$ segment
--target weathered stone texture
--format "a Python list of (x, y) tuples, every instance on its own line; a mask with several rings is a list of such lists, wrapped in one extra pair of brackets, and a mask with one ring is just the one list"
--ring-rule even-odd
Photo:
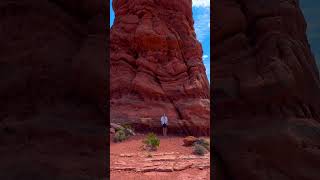
[(317, 167), (320, 161), (320, 88), (319, 73), (308, 43), (306, 35), (306, 24), (297, 0), (271, 0), (265, 1), (259, 0), (216, 0), (212, 8), (213, 16), (213, 55), (212, 59), (213, 67), (213, 80), (212, 97), (215, 103), (213, 109), (215, 116), (213, 122), (214, 146), (216, 151), (217, 161), (217, 167), (215, 175), (221, 174), (220, 179), (253, 180), (273, 179), (286, 180), (303, 179), (314, 180), (319, 179), (320, 175)]
[(192, 8), (192, 4), (191, 0), (182, 0), (178, 1), (164, 0), (133, 0), (127, 1), (113, 0), (113, 8), (115, 12), (115, 20), (111, 30), (110, 36), (111, 40), (110, 49), (111, 56), (110, 65), (111, 121), (116, 122), (124, 121), (144, 125), (140, 118), (149, 118), (152, 120), (147, 125), (153, 127), (160, 127), (159, 119), (164, 112), (168, 115), (170, 123), (170, 128), (178, 130), (187, 133), (209, 134), (209, 116), (210, 112), (209, 107), (209, 84), (205, 72), (205, 68), (202, 61), (202, 49), (201, 45), (198, 41), (193, 27)]

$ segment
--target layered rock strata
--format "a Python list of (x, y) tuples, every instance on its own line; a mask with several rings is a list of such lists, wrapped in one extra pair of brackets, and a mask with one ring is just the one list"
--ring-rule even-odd
[(131, 0), (127, 1), (117, 0), (113, 0), (113, 8), (115, 12), (115, 20), (110, 33), (110, 96), (110, 103), (111, 121), (116, 122), (123, 122), (135, 124), (138, 129), (159, 129), (160, 125), (159, 119), (164, 112), (168, 115), (171, 131), (192, 134), (209, 134), (209, 104), (209, 84), (205, 73), (205, 69), (202, 59), (202, 49), (201, 45), (198, 41), (193, 27), (192, 8), (192, 2), (188, 0), (173, 1), (167, 0)]
[(213, 16), (213, 53), (212, 61), (213, 79), (212, 97), (215, 102), (213, 109), (215, 117), (212, 122), (214, 126), (213, 130), (216, 162), (216, 170), (219, 179), (253, 180), (272, 179), (286, 180), (303, 179), (314, 180), (319, 179), (320, 175), (317, 167), (320, 161), (320, 83), (318, 70), (307, 40), (306, 33), (307, 24), (299, 7), (299, 2), (295, 0), (276, 0), (262, 1), (240, 0), (216, 0), (212, 8)]
[(0, 50), (0, 100), (0, 150), (1, 168), (0, 179), (99, 179), (106, 176), (105, 165), (105, 157), (106, 143), (105, 132), (106, 117), (103, 113), (103, 109), (106, 103), (107, 76), (106, 55), (106, 22), (104, 9), (106, 5), (99, 1), (91, 1), (59, 0), (55, 1), (39, 0), (30, 1), (24, 0), (5, 0), (0, 2)]

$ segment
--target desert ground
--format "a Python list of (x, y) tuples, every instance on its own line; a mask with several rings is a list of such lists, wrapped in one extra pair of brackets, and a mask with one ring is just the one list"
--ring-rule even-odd
[(111, 180), (210, 180), (210, 152), (205, 154), (204, 156), (194, 155), (192, 147), (187, 147), (183, 145), (183, 136), (173, 136), (171, 135), (166, 137), (159, 135), (158, 136), (160, 140), (160, 145), (158, 149), (150, 152), (145, 150), (141, 147), (143, 145), (142, 141), (147, 136), (144, 134), (138, 134), (122, 142), (115, 143), (110, 138), (110, 174)]

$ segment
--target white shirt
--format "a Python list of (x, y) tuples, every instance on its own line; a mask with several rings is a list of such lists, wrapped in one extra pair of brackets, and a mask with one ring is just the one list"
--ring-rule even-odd
[(167, 116), (162, 116), (160, 122), (161, 120), (161, 125), (166, 124), (168, 125), (168, 120)]

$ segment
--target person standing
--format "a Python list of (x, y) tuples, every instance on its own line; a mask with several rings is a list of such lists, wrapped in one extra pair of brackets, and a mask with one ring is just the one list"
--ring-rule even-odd
[(164, 113), (161, 118), (162, 119), (160, 119), (163, 131), (163, 136), (167, 136), (167, 130), (168, 122), (168, 118), (165, 113)]

